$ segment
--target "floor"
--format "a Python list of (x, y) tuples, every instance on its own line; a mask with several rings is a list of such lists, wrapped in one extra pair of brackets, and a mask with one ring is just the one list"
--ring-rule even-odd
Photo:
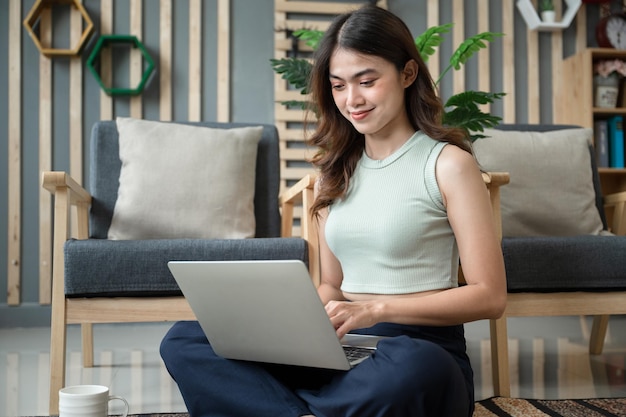
[[(529, 398), (561, 398), (626, 397), (626, 315), (611, 318), (604, 354), (591, 357), (586, 350), (592, 319), (583, 317), (532, 318), (513, 318), (508, 320), (513, 396)], [(131, 414), (185, 411), (185, 406), (175, 384), (164, 369), (158, 353), (159, 342), (170, 324), (96, 325), (94, 331), (96, 367), (84, 370), (81, 366), (79, 327), (71, 326), (68, 335), (68, 358), (67, 385), (80, 384), (101, 384), (109, 386), (112, 394), (125, 397), (129, 401)], [(25, 328), (21, 329), (0, 329), (0, 416), (5, 417), (47, 415), (48, 400), (49, 330), (45, 328)], [(466, 324), (468, 350), (475, 372), (476, 400), (493, 396), (490, 373), (490, 355), (487, 321)], [(110, 411), (113, 415), (118, 411), (112, 402)]]

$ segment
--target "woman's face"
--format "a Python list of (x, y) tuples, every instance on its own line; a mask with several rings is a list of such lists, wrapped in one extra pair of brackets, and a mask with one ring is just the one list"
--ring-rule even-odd
[(330, 59), (329, 74), (333, 97), (337, 107), (347, 120), (351, 122), (357, 131), (365, 135), (377, 135), (388, 136), (398, 128), (405, 128), (409, 123), (405, 108), (405, 100), (404, 96), (405, 88), (412, 84), (417, 74), (417, 65), (411, 60), (401, 73), (391, 62), (377, 56), (368, 55), (345, 49), (337, 48)]

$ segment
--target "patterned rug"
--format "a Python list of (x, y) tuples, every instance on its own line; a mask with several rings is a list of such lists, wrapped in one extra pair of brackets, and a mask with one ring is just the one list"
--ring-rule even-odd
[[(594, 399), (560, 400), (546, 400), (524, 399), (495, 397), (476, 402), (474, 417), (626, 417), (626, 398)], [(188, 413), (158, 413), (156, 414), (134, 414), (127, 417), (189, 417)]]
[(539, 400), (495, 397), (477, 402), (474, 417), (541, 417), (545, 416), (552, 417), (603, 417), (607, 416), (614, 417), (626, 417), (626, 398), (596, 399), (556, 400)]

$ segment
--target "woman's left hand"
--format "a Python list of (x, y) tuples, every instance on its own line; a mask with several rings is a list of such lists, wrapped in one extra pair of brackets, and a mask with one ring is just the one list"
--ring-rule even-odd
[(341, 338), (351, 330), (370, 327), (379, 322), (376, 312), (375, 302), (371, 301), (329, 301), (325, 307), (326, 311), (336, 331), (338, 337)]

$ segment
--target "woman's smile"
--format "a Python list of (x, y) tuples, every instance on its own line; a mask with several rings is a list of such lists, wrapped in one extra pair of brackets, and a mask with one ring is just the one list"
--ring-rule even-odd
[(369, 109), (371, 110), (362, 110), (350, 112), (350, 114), (351, 118), (355, 121), (360, 121), (366, 118), (370, 113), (373, 109)]

